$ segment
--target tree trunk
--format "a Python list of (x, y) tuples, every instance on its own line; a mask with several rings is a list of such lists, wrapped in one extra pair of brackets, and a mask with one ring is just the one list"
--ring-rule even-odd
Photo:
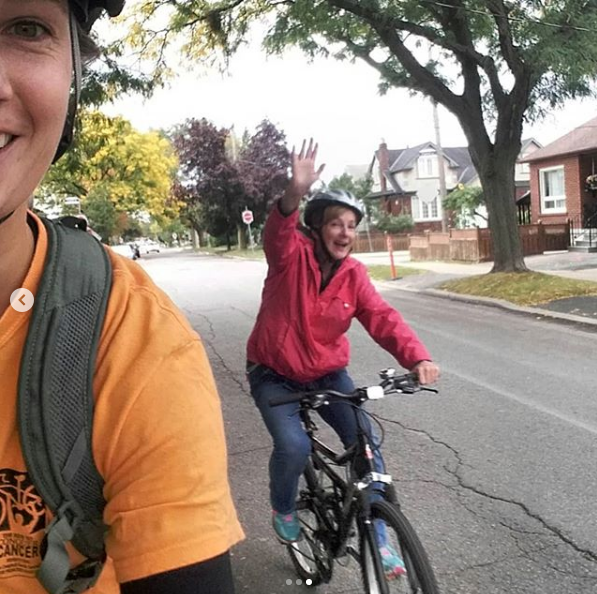
[(246, 225), (243, 223), (237, 223), (237, 232), (238, 244), (239, 250), (247, 250), (247, 234)]
[[(515, 197), (514, 168), (514, 161), (510, 163), (511, 158), (504, 157), (496, 150), (492, 156), (481, 160), (481, 167), (479, 171), (480, 180), (483, 188), (483, 192), (489, 215), (488, 222), (492, 237), (494, 264), (491, 272), (524, 272), (528, 271), (524, 261), (522, 246), (519, 233)], [(486, 160), (490, 160), (490, 163), (482, 163)]]

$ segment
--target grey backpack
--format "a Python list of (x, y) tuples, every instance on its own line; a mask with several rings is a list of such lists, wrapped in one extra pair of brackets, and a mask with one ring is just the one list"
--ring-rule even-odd
[[(103, 246), (89, 234), (80, 229), (71, 228), (72, 221), (54, 222), (43, 220), (48, 236), (48, 250), (42, 278), (36, 295), (20, 369), (18, 392), (18, 423), (22, 450), (30, 477), (38, 492), (54, 515), (42, 543), (42, 562), (36, 577), (50, 594), (74, 594), (90, 588), (97, 581), (105, 560), (103, 511), (105, 504), (103, 493), (103, 480), (95, 466), (92, 453), (92, 432), (94, 401), (92, 387), (96, 355), (112, 281), (111, 264)], [(69, 540), (87, 560), (72, 570), (65, 546)]]

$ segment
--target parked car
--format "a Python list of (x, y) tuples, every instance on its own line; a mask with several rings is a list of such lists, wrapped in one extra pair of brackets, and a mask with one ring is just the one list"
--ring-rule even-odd
[(118, 245), (110, 246), (111, 249), (118, 254), (123, 256), (129, 259), (135, 260), (140, 257), (139, 250), (132, 244), (128, 243), (124, 243)]
[(141, 254), (158, 253), (160, 252), (160, 244), (155, 241), (151, 240), (146, 240), (138, 244), (139, 250)]

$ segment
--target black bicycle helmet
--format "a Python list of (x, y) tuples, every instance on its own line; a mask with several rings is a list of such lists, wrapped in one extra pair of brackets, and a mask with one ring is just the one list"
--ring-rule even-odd
[(304, 213), (304, 222), (307, 227), (313, 228), (313, 225), (318, 223), (318, 214), (328, 207), (334, 205), (346, 207), (350, 209), (355, 213), (357, 226), (363, 218), (363, 211), (359, 202), (355, 196), (350, 192), (345, 190), (326, 190), (315, 194), (307, 203)]
[[(55, 154), (53, 162), (57, 161), (68, 149), (72, 143), (75, 118), (79, 100), (82, 71), (80, 50), (74, 20), (89, 34), (94, 23), (101, 15), (104, 10), (111, 17), (118, 16), (124, 7), (126, 0), (69, 0), (69, 6), (71, 13), (71, 37), (74, 77), (74, 93), (71, 99), (63, 133)], [(0, 225), (11, 217), (14, 211), (0, 218)]]
[(111, 17), (119, 16), (125, 4), (125, 0), (69, 0), (69, 6), (71, 10), (71, 36), (74, 76), (74, 93), (71, 99), (62, 137), (58, 146), (53, 162), (55, 162), (68, 150), (72, 143), (76, 113), (78, 106), (81, 87), (82, 70), (81, 57), (76, 28), (72, 22), (73, 18), (88, 34), (94, 23), (104, 11)]
[(89, 32), (93, 24), (101, 14), (105, 10), (111, 18), (117, 16), (121, 13), (125, 3), (125, 0), (69, 0), (69, 4), (78, 21), (85, 30)]

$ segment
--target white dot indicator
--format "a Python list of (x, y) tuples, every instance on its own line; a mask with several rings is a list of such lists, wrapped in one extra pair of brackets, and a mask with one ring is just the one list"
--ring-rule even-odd
[(314, 582), (310, 579), (307, 579), (306, 582), (305, 582), (307, 586), (311, 586), (313, 583)]
[(292, 585), (292, 583), (293, 583), (291, 579), (287, 579), (285, 583), (287, 584), (285, 585)]
[(296, 585), (300, 586), (301, 584), (302, 586), (302, 581), (301, 579), (297, 579), (296, 581)]

